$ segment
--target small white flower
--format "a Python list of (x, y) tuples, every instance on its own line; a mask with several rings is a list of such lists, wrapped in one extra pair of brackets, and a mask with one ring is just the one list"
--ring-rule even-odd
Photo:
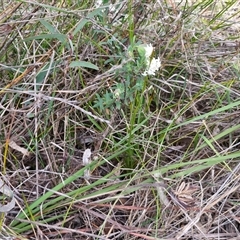
[(112, 4), (110, 4), (109, 7), (109, 11), (112, 12), (116, 12), (116, 9), (114, 5)]
[(121, 91), (120, 93), (120, 89), (116, 89), (114, 92), (114, 96), (117, 98), (119, 98)]
[(89, 148), (85, 150), (83, 154), (83, 159), (82, 157), (83, 164), (84, 166), (88, 165), (91, 161), (91, 148), (90, 150)]
[(114, 97), (117, 99), (119, 99), (121, 94), (122, 94), (123, 91), (119, 88), (117, 88), (114, 92)]
[(103, 1), (101, 0), (96, 0), (95, 3), (95, 8), (98, 8), (102, 5)]
[(89, 179), (91, 175), (89, 169), (85, 169), (87, 170), (84, 170), (84, 177), (87, 181)]
[(156, 60), (156, 58), (152, 58), (151, 60), (151, 57), (153, 53), (154, 48), (153, 48), (152, 44), (148, 44), (144, 46), (143, 47), (145, 51), (145, 59), (147, 67), (143, 74), (141, 75), (145, 76), (150, 75), (155, 75), (155, 72), (160, 68), (161, 64), (161, 62), (159, 56)]
[(152, 54), (154, 49), (152, 45), (153, 44), (146, 44), (148, 45), (144, 46), (145, 51), (145, 55), (146, 59), (150, 59), (150, 58)]
[[(83, 165), (86, 166), (90, 163), (91, 163), (91, 156), (92, 152), (91, 154), (91, 149), (87, 148), (89, 149), (87, 149), (84, 151), (82, 161), (83, 161)], [(84, 177), (85, 179), (89, 179), (90, 177), (90, 171), (89, 169), (85, 169), (84, 172)]]
[(159, 56), (156, 60), (156, 58), (152, 58), (151, 63), (150, 61), (150, 64), (148, 60), (147, 63), (148, 67), (147, 68), (142, 75), (144, 76), (149, 75), (155, 75), (155, 72), (158, 71), (161, 65), (161, 62)]

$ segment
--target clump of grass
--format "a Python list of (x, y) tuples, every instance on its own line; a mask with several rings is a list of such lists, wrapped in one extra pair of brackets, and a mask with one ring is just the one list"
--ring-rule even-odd
[[(39, 239), (77, 238), (108, 239), (186, 239), (215, 238), (217, 233), (224, 239), (239, 236), (238, 165), (239, 125), (238, 117), (239, 99), (239, 38), (237, 34), (239, 10), (239, 4), (236, 0), (228, 1), (185, 1), (114, 1), (91, 2), (69, 3), (50, 5), (48, 1), (40, 3), (14, 2), (2, 3), (0, 53), (1, 62), (0, 105), (1, 174), (12, 192), (17, 205), (9, 211), (1, 211), (0, 204), (2, 237), (25, 239), (32, 237)], [(82, 162), (86, 149), (90, 156)], [(6, 205), (8, 201), (5, 197), (1, 205)], [(150, 72), (151, 65), (156, 68)]]

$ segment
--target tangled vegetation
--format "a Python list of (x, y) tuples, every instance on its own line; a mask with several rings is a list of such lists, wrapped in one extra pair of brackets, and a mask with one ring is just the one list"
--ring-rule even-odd
[(0, 216), (1, 239), (70, 239), (184, 239), (188, 240), (211, 239), (236, 239), (240, 234), (239, 188), (240, 184), (239, 142), (240, 134), (240, 90), (239, 86), (240, 78), (240, 5), (238, 1), (203, 0), (187, 1), (168, 0), (78, 1), (2, 1), (0, 19), (0, 148), (1, 166), (0, 191), (1, 195)]

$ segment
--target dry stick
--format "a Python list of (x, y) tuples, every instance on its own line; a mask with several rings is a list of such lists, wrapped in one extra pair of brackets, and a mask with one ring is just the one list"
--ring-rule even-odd
[(191, 228), (193, 225), (197, 226), (195, 225), (199, 222), (200, 218), (204, 211), (205, 211), (211, 208), (224, 198), (234, 192), (239, 188), (239, 185), (236, 186), (225, 193), (216, 200), (211, 203), (208, 205), (202, 208), (202, 209), (197, 215), (194, 220), (193, 218), (185, 227), (183, 227), (182, 231), (177, 234), (176, 237), (177, 240), (182, 238)]
[(10, 4), (0, 15), (0, 21), (3, 22), (10, 18), (11, 17), (13, 12), (14, 12), (19, 8), (22, 3), (18, 3), (16, 4)]
[[(14, 79), (13, 79), (11, 83), (7, 84), (4, 88), (0, 90), (0, 95), (1, 95), (8, 89), (14, 85), (18, 84), (24, 77), (36, 68), (36, 65), (31, 65), (33, 66), (28, 67), (21, 75)], [(48, 52), (39, 59), (36, 63), (38, 66), (36, 70), (36, 74), (40, 70), (42, 65), (47, 62), (48, 59), (51, 55), (53, 51), (59, 43), (56, 43), (52, 48), (48, 50)], [(26, 18), (25, 17), (25, 22), (22, 26), (22, 27), (26, 25), (27, 23), (26, 19), (27, 20), (29, 20), (33, 15), (33, 13), (37, 12), (37, 10), (41, 7), (38, 7), (33, 10), (31, 15)], [(15, 8), (11, 8), (15, 11), (22, 3), (20, 3), (16, 5)], [(0, 13), (0, 19), (1, 17), (2, 13), (1, 15)], [(11, 41), (10, 42), (11, 44)]]
[[(8, 15), (11, 13), (12, 14), (14, 12), (20, 7), (22, 3), (18, 3), (18, 4), (12, 7), (11, 6), (6, 9), (5, 10), (5, 11), (0, 14), (0, 19), (3, 19), (5, 15), (6, 17), (5, 17), (4, 21), (5, 21), (12, 16), (13, 15), (10, 15), (8, 18), (7, 14), (7, 10), (8, 11), (9, 12)], [(21, 22), (22, 20), (22, 23), (19, 30), (23, 29), (24, 26), (28, 24), (30, 19), (34, 16), (35, 16), (35, 14), (40, 8), (40, 6), (37, 7), (30, 12), (32, 13), (27, 13), (27, 16), (20, 21), (17, 22)], [(9, 39), (7, 37), (6, 39), (2, 45), (0, 47), (0, 55), (4, 53), (2, 52), (9, 47), (9, 44), (10, 46), (15, 38), (16, 38), (17, 34), (18, 33), (12, 35), (16, 35), (14, 36)], [(20, 25), (17, 23), (15, 23), (10, 26), (12, 30), (15, 26)], [(9, 9), (11, 9), (11, 11), (9, 11), (8, 10)], [(0, 20), (1, 22), (3, 21), (1, 20)]]
[[(29, 67), (21, 74), (21, 75), (16, 78), (12, 80), (12, 82), (7, 85), (1, 90), (0, 91), (0, 95), (2, 94), (8, 89), (14, 85), (16, 85), (18, 83), (29, 73), (37, 66), (34, 65)], [(44, 58), (47, 56), (43, 55), (37, 62), (37, 65), (39, 62), (40, 66), (39, 65), (38, 70), (47, 60), (47, 58), (46, 57), (45, 61)], [(22, 3), (20, 3), (13, 7), (14, 8), (8, 7), (11, 9), (11, 13), (15, 11), (19, 8)], [(56, 46), (58, 43), (50, 49), (46, 54), (49, 56), (50, 56), (53, 50)], [(38, 7), (31, 12), (34, 13), (40, 8)], [(1, 15), (5, 14), (6, 16), (6, 11), (0, 15), (0, 19), (1, 17)], [(24, 27), (27, 23), (27, 20), (23, 25)], [(42, 64), (41, 63), (42, 60), (44, 60)], [(31, 19), (31, 16), (30, 17)]]
[[(13, 27), (17, 24), (2, 24), (2, 23), (6, 22), (21, 5), (23, 3), (19, 3), (15, 5), (13, 4), (9, 4), (7, 8), (2, 12), (0, 14), (0, 21), (2, 25), (1, 24), (2, 28), (0, 34), (0, 36), (3, 36), (8, 35), (8, 34), (13, 32)], [(10, 39), (6, 37), (4, 41), (1, 43), (0, 48), (0, 55), (2, 55), (4, 50), (8, 49), (7, 48), (13, 41), (16, 37), (16, 35), (15, 33), (15, 37), (11, 37)]]
[[(113, 128), (111, 124), (111, 121), (107, 120), (104, 119), (100, 117), (95, 115), (91, 112), (84, 109), (79, 106), (78, 107), (79, 103), (78, 101), (71, 101), (66, 99), (55, 97), (47, 96), (41, 93), (40, 94), (36, 94), (29, 91), (21, 91), (21, 93), (36, 97), (36, 96), (40, 98), (41, 99), (48, 101), (58, 101), (64, 103), (65, 103), (70, 106), (71, 106), (85, 114), (88, 115), (98, 121), (106, 123), (111, 129)], [(14, 90), (11, 92), (19, 92)], [(1, 95), (1, 90), (0, 93)], [(105, 131), (104, 133), (106, 134)], [(0, 106), (1, 108), (1, 104)]]
[[(87, 232), (77, 228), (74, 229), (70, 228), (60, 227), (56, 224), (46, 224), (39, 222), (35, 221), (31, 221), (23, 219), (18, 219), (18, 221), (26, 223), (29, 223), (33, 225), (33, 226), (36, 225), (38, 227), (42, 227), (40, 226), (47, 228), (45, 229), (50, 230), (52, 229), (56, 231), (56, 230), (60, 231), (64, 231), (68, 233), (82, 234), (83, 236), (87, 236), (99, 239), (106, 240), (106, 238), (93, 234)], [(7, 217), (10, 219), (14, 219), (13, 217), (9, 216)]]
[[(0, 91), (0, 95), (1, 95), (6, 92), (6, 90), (20, 82), (23, 78), (33, 70), (34, 70), (35, 67), (36, 69), (36, 65), (35, 65), (28, 67), (21, 75), (16, 78), (12, 80), (12, 82), (8, 84), (1, 90)], [(53, 50), (53, 48), (52, 48), (36, 62), (38, 63), (36, 64), (40, 64), (39, 65), (36, 72), (41, 69), (42, 65), (49, 59), (49, 57), (51, 54)]]

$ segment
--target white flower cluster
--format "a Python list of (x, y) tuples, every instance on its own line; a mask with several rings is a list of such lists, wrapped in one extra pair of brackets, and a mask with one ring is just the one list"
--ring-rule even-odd
[(103, 1), (101, 0), (96, 0), (95, 3), (95, 8), (98, 8), (102, 5)]
[[(103, 0), (96, 0), (94, 6), (96, 8), (98, 8), (102, 6), (103, 4)], [(109, 4), (108, 7), (109, 7), (109, 11), (111, 12), (115, 12), (116, 10), (115, 6), (113, 4)]]
[(161, 65), (161, 62), (159, 56), (157, 59), (153, 57), (152, 59), (151, 56), (153, 52), (154, 49), (152, 45), (151, 44), (147, 44), (149, 45), (143, 46), (143, 47), (145, 51), (145, 55), (147, 67), (143, 74), (141, 75), (145, 76), (150, 75), (155, 75), (155, 72), (158, 71)]

